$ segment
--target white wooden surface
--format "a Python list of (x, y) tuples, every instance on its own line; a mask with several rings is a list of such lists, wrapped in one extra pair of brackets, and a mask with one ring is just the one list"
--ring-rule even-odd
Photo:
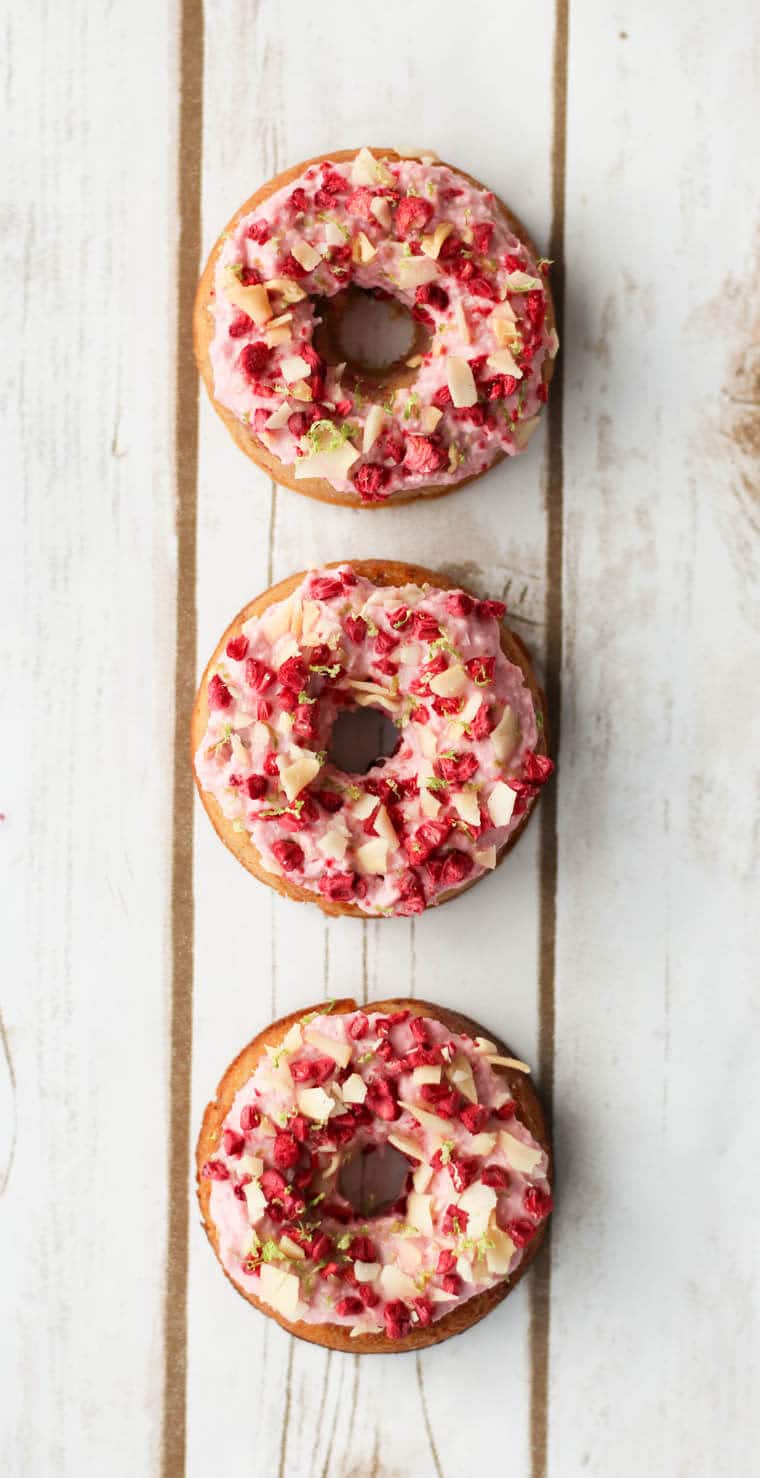
[[(757, 813), (758, 452), (756, 164), (759, 19), (752, 4), (570, 2), (567, 56), (564, 6), (387, 2), (374, 13), (337, 0), (320, 8), (226, 0), (201, 0), (107, 6), (36, 4), (8, 9), (3, 135), (12, 144), (4, 209), (6, 538), (2, 542), (2, 957), (0, 1060), (0, 1348), (3, 1474), (25, 1477), (246, 1472), (253, 1478), (462, 1478), (495, 1461), (515, 1478), (742, 1476), (756, 1463), (758, 1358)], [(258, 182), (310, 153), (364, 142), (430, 147), (494, 185), (543, 243), (565, 243), (564, 401), (525, 457), (456, 497), (373, 514), (327, 508), (273, 487), (237, 451), (204, 400), (195, 457), (196, 383), (187, 359), (188, 282), (224, 221)], [(279, 899), (244, 875), (198, 815), (192, 854), (183, 734), (189, 686), (230, 615), (266, 584), (315, 559), (394, 554), (439, 567), (507, 602), (539, 660), (562, 653), (561, 771), (554, 798), (501, 871), (453, 906), (415, 921), (335, 922)], [(358, 1359), (294, 1342), (225, 1286), (198, 1226), (190, 1186), (189, 1148), (204, 1104), (227, 1061), (272, 1015), (341, 991), (367, 998), (394, 989), (466, 1007), (538, 1063), (554, 1104), (560, 1197), (550, 1252), (502, 1308), (465, 1337), (421, 1355)]]

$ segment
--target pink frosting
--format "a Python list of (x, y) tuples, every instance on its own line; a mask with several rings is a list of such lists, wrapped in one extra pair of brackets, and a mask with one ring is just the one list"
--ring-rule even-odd
[[(440, 1021), (402, 1011), (394, 1016), (312, 1013), (290, 1030), (276, 1048), (269, 1048), (235, 1099), (225, 1120), (219, 1147), (201, 1173), (212, 1181), (210, 1208), (223, 1265), (238, 1286), (270, 1302), (293, 1321), (339, 1324), (361, 1333), (379, 1330), (399, 1338), (420, 1323), (426, 1325), (518, 1271), (530, 1241), (551, 1209), (547, 1155), (517, 1116), (494, 1042), (450, 1032)], [(360, 1218), (338, 1184), (347, 1159), (390, 1144), (406, 1157), (409, 1168), (399, 1201), (368, 1220)], [(286, 1275), (290, 1298), (279, 1304), (283, 1286), (271, 1271), (262, 1278), (262, 1264)]]
[[(551, 770), (551, 761), (535, 752), (540, 720), (521, 670), (505, 657), (499, 638), (504, 605), (426, 586), (380, 587), (344, 567), (310, 571), (293, 595), (246, 622), (208, 678), (209, 723), (194, 760), (199, 781), (238, 830), (248, 833), (266, 869), (326, 898), (353, 903), (369, 915), (417, 913), (490, 871)], [(401, 730), (395, 753), (362, 775), (347, 774), (327, 759), (332, 726), (339, 709), (359, 705), (384, 711)]]
[[(477, 188), (444, 165), (411, 159), (386, 164), (365, 152), (354, 163), (313, 166), (237, 223), (218, 256), (215, 280), (215, 329), (211, 350), (215, 395), (286, 465), (303, 463), (302, 474), (323, 477), (340, 493), (358, 493), (366, 501), (380, 501), (433, 484), (453, 485), (488, 468), (499, 454), (515, 455), (528, 443), (547, 393), (542, 371), (559, 346), (556, 333), (547, 323), (543, 260), (537, 264), (525, 244), (510, 231), (492, 193)], [(413, 386), (397, 390), (387, 400), (381, 429), (365, 449), (365, 430), (372, 403), (343, 366), (326, 366), (312, 348), (321, 299), (332, 297), (350, 284), (394, 296), (427, 326), (431, 338)], [(267, 292), (273, 317), (292, 316), (272, 334), (271, 321), (257, 324), (228, 295), (239, 287), (280, 282)], [(471, 405), (450, 398), (449, 371), (456, 360), (472, 371), (478, 399)], [(313, 452), (342, 448), (345, 456), (338, 465), (308, 467)], [(450, 228), (435, 258), (425, 251), (438, 228)], [(282, 289), (283, 278), (306, 295), (292, 304)], [(306, 351), (307, 365), (294, 381), (289, 365)]]

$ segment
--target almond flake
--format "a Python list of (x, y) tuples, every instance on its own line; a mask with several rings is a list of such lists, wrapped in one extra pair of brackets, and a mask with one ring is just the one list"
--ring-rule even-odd
[(434, 260), (438, 258), (443, 243), (455, 228), (451, 222), (440, 222), (432, 234), (421, 236), (421, 247), (424, 254)]
[(240, 282), (236, 274), (227, 269), (225, 277), (224, 293), (230, 303), (248, 315), (257, 326), (262, 326), (274, 316), (265, 285), (260, 284), (245, 286)]
[(446, 362), (447, 374), (447, 384), (455, 407), (460, 408), (468, 407), (477, 403), (477, 392), (473, 375), (469, 362), (457, 356), (449, 355)]
[(290, 764), (280, 768), (280, 776), (287, 798), (291, 801), (295, 799), (303, 788), (313, 780), (322, 768), (320, 762), (314, 754), (307, 752)]
[(291, 246), (291, 254), (298, 263), (308, 272), (313, 271), (320, 263), (322, 259), (319, 252), (305, 239), (300, 239)]
[(529, 1173), (534, 1170), (540, 1161), (543, 1153), (541, 1149), (529, 1146), (503, 1130), (499, 1135), (501, 1147), (510, 1165), (516, 1170)]
[(362, 451), (365, 455), (370, 451), (381, 431), (386, 418), (385, 410), (380, 406), (373, 404), (370, 408), (364, 426), (362, 446)]
[(516, 799), (516, 792), (502, 781), (497, 781), (490, 794), (487, 801), (487, 808), (491, 819), (495, 827), (501, 828), (508, 824), (512, 816)]
[(378, 222), (386, 231), (390, 228), (392, 220), (390, 206), (388, 200), (383, 197), (375, 197), (371, 202), (370, 209)]
[(388, 843), (382, 838), (378, 837), (372, 839), (355, 850), (355, 859), (359, 869), (363, 873), (369, 875), (384, 875), (387, 870)]
[(454, 664), (430, 679), (429, 684), (430, 690), (439, 696), (446, 697), (457, 696), (467, 687), (468, 679), (466, 671), (460, 664)]
[(487, 364), (499, 373), (509, 375), (519, 380), (523, 378), (523, 372), (517, 364), (508, 348), (503, 348), (487, 357)]

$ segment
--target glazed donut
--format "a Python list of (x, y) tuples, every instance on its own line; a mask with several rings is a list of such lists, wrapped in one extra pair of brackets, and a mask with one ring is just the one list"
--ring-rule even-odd
[[(415, 566), (377, 561), (357, 561), (295, 575), (246, 606), (225, 632), (202, 678), (193, 713), (194, 772), (201, 799), (220, 837), (250, 872), (294, 899), (317, 902), (325, 912), (360, 916), (412, 915), (452, 897), (494, 868), (518, 837), (553, 766), (546, 753), (544, 699), (523, 646), (514, 634), (500, 629), (504, 605), (447, 588), (441, 577)], [(362, 774), (348, 774), (327, 759), (333, 725), (340, 710), (374, 707), (401, 729), (395, 752)]]
[[(536, 1255), (551, 1208), (551, 1153), (541, 1109), (528, 1078), (529, 1069), (468, 1018), (419, 1000), (388, 1000), (359, 1009), (349, 998), (278, 1020), (250, 1043), (222, 1077), (215, 1099), (206, 1109), (197, 1148), (198, 1193), (204, 1227), (226, 1275), (246, 1299), (298, 1337), (337, 1349), (371, 1353), (413, 1349), (438, 1342), (476, 1323), (510, 1292)], [(371, 1180), (369, 1154), (387, 1163), (389, 1145), (403, 1158), (392, 1204), (358, 1207), (346, 1196), (344, 1178), (353, 1163)]]
[[(539, 258), (523, 227), (495, 195), (469, 176), (427, 155), (401, 158), (395, 151), (362, 149), (317, 157), (278, 175), (243, 204), (214, 246), (199, 285), (194, 320), (196, 358), (213, 403), (239, 446), (278, 482), (316, 498), (360, 507), (446, 493), (483, 473), (499, 459), (522, 451), (536, 428), (558, 347), (546, 260)], [(357, 289), (395, 300), (411, 313), (416, 331), (412, 354), (381, 372), (347, 362), (340, 341), (340, 320)]]

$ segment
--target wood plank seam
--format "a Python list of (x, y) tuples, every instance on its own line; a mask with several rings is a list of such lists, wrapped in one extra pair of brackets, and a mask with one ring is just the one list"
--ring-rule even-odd
[(190, 332), (201, 244), (200, 166), (202, 143), (203, 63), (203, 0), (182, 0), (180, 15), (180, 93), (177, 174), (179, 230), (177, 276), (175, 461), (177, 486), (176, 527), (177, 548), (175, 702), (171, 923), (171, 986), (167, 1260), (164, 1323), (163, 1421), (161, 1462), (163, 1478), (179, 1478), (185, 1472), (186, 1442), (187, 1304), (188, 1283), (190, 1130), (194, 931), (193, 874), (193, 789), (187, 758), (189, 719), (195, 691), (198, 434), (198, 389)]
[[(559, 753), (563, 632), (562, 587), (563, 563), (563, 460), (562, 365), (560, 361), (548, 407), (546, 479), (547, 538), (545, 572), (546, 653), (545, 683), (555, 756)], [(541, 815), (540, 847), (538, 1033), (538, 1075), (550, 1126), (552, 1121), (555, 1035), (555, 984), (558, 799), (556, 785), (547, 788)], [(558, 334), (564, 338), (564, 272), (569, 0), (556, 0), (553, 71), (552, 212), (549, 253), (554, 264), (552, 276)], [(530, 1297), (530, 1432), (531, 1478), (546, 1478), (548, 1463), (550, 1329), (551, 1302), (551, 1232), (532, 1276)]]

